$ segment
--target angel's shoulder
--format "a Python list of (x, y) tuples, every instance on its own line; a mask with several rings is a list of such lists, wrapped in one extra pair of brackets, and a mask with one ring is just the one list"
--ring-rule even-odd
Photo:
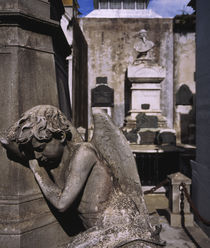
[(93, 144), (89, 142), (84, 142), (77, 144), (75, 151), (75, 153), (84, 153), (82, 154), (87, 153), (92, 153), (92, 152), (96, 153), (97, 151), (97, 150), (94, 145), (95, 144)]

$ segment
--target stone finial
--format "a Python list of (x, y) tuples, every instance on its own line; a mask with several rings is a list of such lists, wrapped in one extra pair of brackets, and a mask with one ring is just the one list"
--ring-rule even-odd
[(187, 185), (191, 185), (191, 182), (192, 180), (181, 173), (179, 172), (171, 174), (167, 177), (170, 179), (172, 185), (178, 184), (179, 185), (183, 182)]

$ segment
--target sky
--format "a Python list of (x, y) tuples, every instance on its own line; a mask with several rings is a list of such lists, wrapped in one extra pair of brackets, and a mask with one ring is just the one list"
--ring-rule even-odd
[[(192, 8), (187, 6), (190, 0), (150, 0), (149, 6), (148, 7), (163, 17), (173, 17), (176, 15), (185, 13), (186, 14), (190, 14), (193, 12)], [(79, 6), (80, 4), (80, 9), (79, 9), (83, 16), (87, 14), (91, 11), (93, 10), (93, 0), (78, 0)]]

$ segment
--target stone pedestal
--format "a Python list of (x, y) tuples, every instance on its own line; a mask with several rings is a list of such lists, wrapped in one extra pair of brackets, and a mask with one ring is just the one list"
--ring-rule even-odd
[(132, 117), (135, 118), (137, 114), (141, 112), (155, 113), (160, 113), (160, 88), (161, 90), (160, 84), (146, 83), (142, 83), (138, 82), (140, 83), (132, 83), (131, 92), (132, 92), (131, 103), (131, 108), (130, 112)]
[[(178, 227), (180, 227), (182, 223), (181, 224), (181, 219), (182, 217), (180, 213), (181, 209), (180, 208), (181, 197), (180, 199), (181, 194), (180, 189), (180, 185), (181, 183), (185, 183), (188, 192), (190, 195), (190, 191), (191, 179), (178, 172), (170, 175), (168, 177), (171, 183), (171, 187), (169, 199), (169, 208), (170, 222), (171, 226)], [(190, 206), (185, 196), (184, 199), (184, 222), (185, 226), (194, 226), (193, 218), (193, 214), (191, 214), (190, 210)]]
[(129, 65), (128, 68), (127, 75), (128, 79), (131, 83), (131, 108), (129, 112), (130, 116), (126, 117), (125, 137), (132, 143), (144, 144), (156, 144), (161, 145), (165, 144), (176, 145), (176, 137), (174, 129), (168, 129), (167, 122), (166, 118), (162, 115), (161, 104), (161, 81), (166, 77), (166, 72), (164, 68), (154, 63), (150, 60), (142, 60), (139, 64)]
[(127, 75), (129, 80), (132, 84), (131, 89), (131, 107), (130, 112), (129, 110), (130, 115), (127, 120), (128, 120), (128, 124), (131, 123), (135, 123), (136, 117), (139, 113), (144, 113), (151, 116), (156, 116), (161, 119), (160, 96), (161, 92), (161, 82), (165, 77), (165, 69), (155, 64), (150, 61), (142, 61), (141, 64), (135, 65), (128, 65), (128, 71)]
[[(167, 122), (166, 118), (162, 115), (161, 104), (161, 81), (166, 77), (166, 72), (164, 68), (154, 63), (150, 60), (142, 60), (140, 64), (130, 65), (128, 67), (128, 74), (127, 72), (128, 79), (131, 83), (131, 108), (129, 112), (130, 114), (126, 119), (125, 135), (130, 142), (140, 142), (137, 144), (158, 144), (160, 145), (165, 144), (176, 145), (176, 137), (175, 133), (173, 129), (168, 129)], [(137, 138), (133, 139), (133, 133)], [(127, 137), (132, 137), (132, 141)]]

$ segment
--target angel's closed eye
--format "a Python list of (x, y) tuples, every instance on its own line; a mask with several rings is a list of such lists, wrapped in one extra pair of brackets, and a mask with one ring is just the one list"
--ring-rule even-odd
[(35, 147), (34, 146), (34, 150), (38, 152), (42, 152), (44, 150), (45, 146), (45, 144), (42, 144), (42, 145)]

